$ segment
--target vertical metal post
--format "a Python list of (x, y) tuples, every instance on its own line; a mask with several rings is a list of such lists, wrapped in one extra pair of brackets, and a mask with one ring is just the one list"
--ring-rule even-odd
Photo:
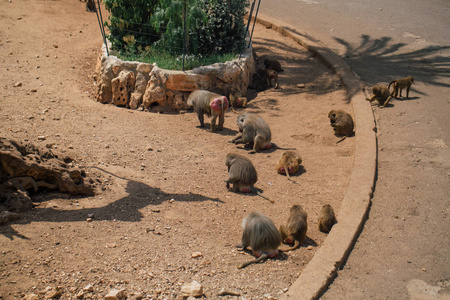
[[(104, 28), (103, 22), (100, 5), (99, 0), (97, 0), (97, 6), (95, 9), (95, 10), (99, 24), (104, 43), (106, 48), (107, 54), (109, 57), (109, 51), (106, 39), (106, 36)], [(95, 0), (94, 2), (94, 7), (95, 5)], [(98, 10), (97, 8), (98, 6)]]
[(183, 71), (185, 71), (185, 65), (186, 47), (186, 23), (187, 5), (187, 0), (184, 0), (183, 15)]
[(257, 17), (258, 13), (261, 0), (259, 0), (257, 9), (256, 11), (254, 20), (252, 30), (250, 37), (249, 44), (248, 43), (248, 48), (250, 47), (253, 33), (255, 24), (256, 22)]
[(239, 59), (241, 58), (242, 52), (242, 45), (245, 41), (246, 36), (248, 31), (252, 16), (254, 7), (256, 0), (254, 0), (251, 5), (251, 6), (250, 10), (247, 24), (246, 28), (244, 32), (243, 42), (239, 44)]

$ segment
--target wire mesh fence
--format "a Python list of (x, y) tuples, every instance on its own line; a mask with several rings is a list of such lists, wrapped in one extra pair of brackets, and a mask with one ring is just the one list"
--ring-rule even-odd
[[(95, 9), (103, 41), (106, 46), (107, 55), (114, 54), (135, 60), (139, 60), (154, 56), (163, 57), (182, 62), (182, 70), (185, 70), (186, 60), (200, 60), (204, 59), (204, 53), (213, 54), (221, 54), (227, 51), (235, 55), (239, 53), (239, 59), (243, 51), (251, 46), (251, 41), (256, 20), (261, 0), (252, 0), (249, 6), (247, 23), (245, 27), (242, 19), (242, 30), (233, 28), (236, 22), (234, 16), (230, 13), (226, 15), (215, 14), (206, 14), (208, 21), (213, 27), (208, 29), (207, 33), (193, 30), (188, 31), (187, 17), (190, 11), (184, 7), (182, 19), (182, 27), (174, 28), (168, 35), (154, 30), (154, 24), (139, 22), (110, 15), (108, 23), (103, 20), (100, 3), (100, 0), (94, 1), (96, 5)], [(223, 33), (226, 26), (231, 27), (227, 35)], [(112, 49), (108, 48), (107, 39), (112, 43)], [(227, 47), (233, 43), (233, 49), (223, 49)], [(109, 34), (106, 33), (105, 26), (109, 28)], [(203, 40), (199, 42), (199, 34)], [(187, 0), (183, 2), (187, 7)], [(253, 13), (255, 16), (251, 24)]]

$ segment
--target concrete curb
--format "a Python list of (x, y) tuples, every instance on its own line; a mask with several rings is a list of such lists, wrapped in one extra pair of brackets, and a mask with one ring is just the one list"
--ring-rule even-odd
[(346, 261), (364, 225), (370, 205), (374, 186), (377, 162), (377, 148), (374, 117), (370, 102), (366, 101), (359, 78), (339, 56), (324, 46), (319, 44), (310, 37), (300, 32), (292, 26), (259, 13), (257, 22), (287, 37), (292, 39), (318, 57), (323, 63), (337, 74), (346, 90), (353, 108), (356, 126), (355, 158), (349, 185), (343, 200), (338, 216), (338, 222), (333, 228), (315, 255), (289, 290), (281, 299), (318, 299), (337, 275), (337, 271)]

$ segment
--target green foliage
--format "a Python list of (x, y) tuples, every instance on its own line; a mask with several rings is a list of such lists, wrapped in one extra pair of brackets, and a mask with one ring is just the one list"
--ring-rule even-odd
[[(110, 13), (110, 24), (106, 24), (110, 30), (109, 38), (113, 45), (113, 49), (123, 55), (136, 58), (146, 56), (162, 58), (167, 57), (174, 59), (184, 53), (191, 54), (189, 64), (196, 65), (203, 65), (206, 57), (222, 57), (222, 54), (229, 54), (238, 53), (243, 43), (245, 27), (243, 16), (249, 4), (249, 0), (115, 0), (105, 0), (106, 7)], [(182, 27), (186, 19), (186, 28)], [(158, 61), (158, 65), (163, 66)], [(199, 57), (201, 61), (197, 61)]]
[[(174, 0), (170, 1), (160, 0), (156, 9), (155, 13), (151, 18), (151, 22), (157, 32), (161, 34), (161, 39), (153, 46), (158, 49), (163, 50), (177, 54), (182, 54), (184, 50), (188, 53), (197, 53), (198, 43), (197, 28), (203, 26), (203, 24), (207, 22), (207, 16), (197, 0)], [(186, 28), (183, 28), (184, 18), (186, 18)], [(186, 49), (184, 49), (184, 40), (186, 43)]]
[(245, 29), (244, 19), (245, 11), (249, 4), (249, 0), (199, 0), (199, 2), (203, 2), (208, 18), (208, 22), (201, 29), (199, 33), (199, 45), (200, 53), (219, 53), (238, 52), (243, 42), (243, 40)]
[[(152, 50), (139, 53), (133, 52), (134, 53), (128, 52), (122, 54), (121, 58), (125, 60), (134, 61), (138, 61), (148, 63), (155, 63), (161, 68), (171, 70), (183, 70), (183, 64), (182, 55), (177, 56), (165, 51), (158, 51), (152, 48)], [(201, 66), (210, 65), (216, 63), (223, 63), (232, 60), (236, 58), (236, 54), (232, 53), (220, 55), (218, 54), (213, 54), (205, 56), (199, 55), (190, 55), (185, 57), (184, 70), (189, 70)]]
[(141, 51), (152, 44), (160, 38), (158, 36), (150, 23), (150, 18), (154, 11), (158, 0), (105, 0), (105, 7), (110, 12), (109, 23), (106, 24), (110, 31), (108, 38), (111, 42), (114, 49), (121, 51), (125, 50), (130, 51)]

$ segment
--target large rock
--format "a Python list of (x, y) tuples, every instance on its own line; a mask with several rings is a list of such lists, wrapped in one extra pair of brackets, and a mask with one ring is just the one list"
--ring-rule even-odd
[(111, 81), (112, 89), (112, 100), (114, 105), (119, 106), (128, 106), (130, 99), (131, 94), (134, 90), (136, 82), (136, 78), (134, 72), (122, 70), (119, 74), (119, 76), (115, 78)]

